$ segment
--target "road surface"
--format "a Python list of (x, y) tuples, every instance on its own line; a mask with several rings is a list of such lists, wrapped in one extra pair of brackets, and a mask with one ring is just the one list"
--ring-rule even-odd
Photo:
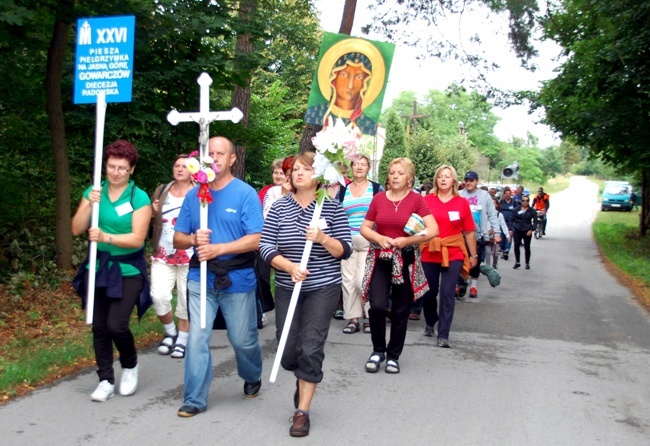
[(546, 238), (532, 241), (531, 270), (512, 270), (513, 258), (500, 262), (501, 286), (491, 289), (483, 277), (479, 283), (479, 298), (458, 303), (450, 337), (452, 349), (436, 348), (434, 338), (423, 337), (424, 320), (410, 323), (399, 375), (365, 373), (364, 364), (372, 349), (369, 334), (342, 334), (343, 321), (333, 321), (326, 349), (324, 381), (319, 387), (311, 409), (311, 435), (299, 440), (287, 435), (293, 410), (294, 377), (282, 370), (275, 385), (268, 382), (275, 351), (273, 312), (268, 326), (259, 332), (264, 354), (263, 388), (257, 399), (245, 399), (242, 393), (243, 382), (237, 376), (233, 353), (222, 330), (213, 335), (214, 376), (208, 411), (190, 419), (179, 418), (176, 413), (182, 402), (183, 361), (156, 354), (154, 347), (140, 354), (140, 386), (132, 397), (115, 396), (106, 403), (91, 402), (89, 396), (98, 381), (92, 368), (0, 407), (0, 443), (8, 445), (267, 445), (303, 444), (308, 445), (546, 445), (650, 445), (650, 322), (646, 312), (635, 303), (633, 295), (605, 271), (589, 229), (598, 206), (596, 185), (578, 176), (566, 191), (552, 196)]

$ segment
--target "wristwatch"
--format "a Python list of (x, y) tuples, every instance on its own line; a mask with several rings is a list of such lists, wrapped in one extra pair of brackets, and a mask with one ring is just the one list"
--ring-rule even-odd
[(471, 255), (470, 257), (474, 258), (478, 258), (478, 255)]

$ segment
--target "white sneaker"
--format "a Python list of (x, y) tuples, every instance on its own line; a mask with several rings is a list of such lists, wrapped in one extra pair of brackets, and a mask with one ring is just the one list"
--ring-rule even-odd
[(102, 380), (99, 384), (95, 391), (91, 395), (91, 401), (103, 402), (108, 401), (106, 400), (114, 395), (114, 385), (107, 380)]
[(130, 369), (126, 368), (123, 371), (120, 383), (119, 392), (121, 396), (127, 396), (131, 395), (136, 391), (138, 382), (138, 365), (134, 366), (136, 367)]

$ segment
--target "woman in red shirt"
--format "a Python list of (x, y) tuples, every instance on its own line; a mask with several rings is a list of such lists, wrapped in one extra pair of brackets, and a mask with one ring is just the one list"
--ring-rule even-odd
[[(412, 162), (407, 158), (397, 158), (390, 163), (388, 171), (389, 191), (377, 193), (372, 200), (360, 230), (361, 235), (369, 241), (370, 245), (363, 280), (363, 300), (370, 302), (369, 317), (373, 351), (365, 366), (367, 372), (372, 373), (377, 372), (381, 363), (386, 359), (386, 373), (400, 373), (398, 361), (404, 345), (411, 302), (425, 293), (428, 288), (421, 265), (418, 243), (428, 241), (439, 232), (429, 209), (420, 194), (413, 191), (415, 169)], [(408, 235), (403, 229), (413, 213), (418, 214), (424, 222), (426, 233), (422, 235)], [(391, 318), (390, 341), (386, 345), (386, 317), (388, 313), (389, 291), (391, 291)]]
[[(442, 165), (436, 170), (434, 189), (424, 199), (431, 211), (438, 225), (439, 235), (426, 244), (421, 245), (423, 267), (430, 289), (423, 298), (423, 307), (425, 318), (425, 336), (433, 336), (433, 327), (438, 321), (438, 347), (449, 348), (449, 334), (455, 306), (455, 283), (461, 271), (467, 276), (469, 269), (477, 265), (475, 226), (468, 202), (458, 195), (458, 174), (452, 166)], [(436, 295), (440, 289), (440, 314), (438, 318)]]

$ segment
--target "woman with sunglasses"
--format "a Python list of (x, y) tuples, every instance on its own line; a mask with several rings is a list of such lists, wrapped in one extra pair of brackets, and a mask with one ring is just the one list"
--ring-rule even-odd
[(536, 211), (530, 205), (530, 196), (522, 196), (521, 203), (512, 213), (510, 219), (512, 230), (512, 238), (514, 241), (515, 263), (512, 269), (516, 269), (521, 266), (520, 261), (520, 247), (523, 240), (525, 256), (525, 268), (530, 270), (530, 245), (536, 217)]

